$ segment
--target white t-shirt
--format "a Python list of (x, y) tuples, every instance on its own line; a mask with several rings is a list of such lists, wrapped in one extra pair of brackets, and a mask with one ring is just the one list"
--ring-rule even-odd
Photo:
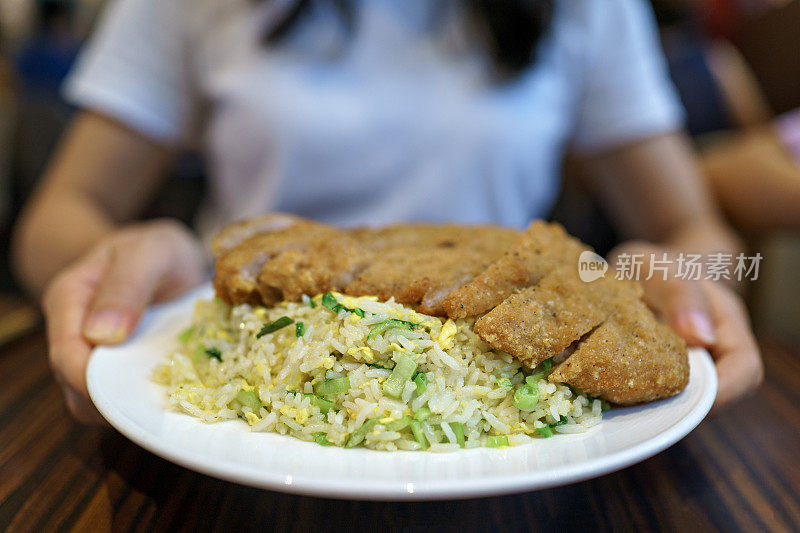
[(337, 19), (319, 6), (281, 46), (265, 47), (259, 39), (279, 8), (292, 0), (257, 5), (250, 0), (118, 0), (112, 3), (92, 43), (88, 46), (66, 86), (68, 98), (77, 105), (102, 112), (155, 139), (173, 144), (199, 132), (210, 166), (211, 190), (202, 212), (201, 232), (206, 235), (227, 222), (267, 211), (285, 211), (339, 224), (372, 224), (403, 220), (491, 222), (518, 227), (547, 214), (558, 192), (560, 160), (568, 143), (580, 150), (597, 150), (680, 128), (683, 114), (666, 74), (650, 10), (641, 0), (565, 0), (558, 2), (551, 30), (540, 46), (536, 63), (512, 82), (499, 85), (488, 76), (485, 55), (464, 36), (464, 23), (455, 2), (440, 0), (356, 0), (357, 29), (333, 55), (342, 34)]

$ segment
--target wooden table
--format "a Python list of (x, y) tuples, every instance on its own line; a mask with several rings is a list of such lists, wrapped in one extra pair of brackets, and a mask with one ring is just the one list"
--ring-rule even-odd
[(171, 530), (175, 529), (236, 531), (245, 529), (307, 531), (342, 530), (401, 531), (600, 530), (733, 531), (800, 531), (800, 349), (773, 344), (763, 345), (768, 378), (757, 395), (703, 424), (682, 441), (653, 458), (621, 471), (598, 479), (549, 490), (509, 496), (460, 501), (420, 503), (371, 503), (292, 496), (234, 485), (186, 470), (150, 454), (110, 429), (80, 427), (71, 420), (47, 366), (43, 333), (36, 332), (0, 350), (0, 531), (67, 529), (86, 531)]

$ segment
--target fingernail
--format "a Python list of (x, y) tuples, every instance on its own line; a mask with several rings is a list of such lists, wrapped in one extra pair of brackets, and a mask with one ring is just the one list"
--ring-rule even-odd
[(708, 345), (713, 345), (716, 341), (716, 337), (713, 325), (709, 317), (705, 313), (694, 310), (686, 313), (687, 321), (689, 325), (699, 340)]
[(111, 310), (104, 310), (93, 314), (89, 318), (84, 329), (84, 335), (90, 340), (103, 343), (115, 343), (120, 342), (125, 339), (126, 334), (121, 313)]

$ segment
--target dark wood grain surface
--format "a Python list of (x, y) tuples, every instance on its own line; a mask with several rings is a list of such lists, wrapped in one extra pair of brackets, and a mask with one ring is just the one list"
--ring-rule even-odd
[(329, 500), (280, 494), (227, 483), (178, 467), (141, 449), (111, 429), (81, 427), (70, 419), (47, 365), (44, 335), (38, 332), (13, 342), (0, 351), (0, 531), (43, 531), (56, 529), (86, 531), (215, 530), (308, 531), (347, 530), (425, 531), (636, 530), (685, 531), (800, 531), (800, 350), (778, 344), (764, 344), (767, 380), (757, 395), (704, 422), (686, 438), (663, 453), (630, 468), (593, 480), (548, 490), (494, 498), (424, 503), (375, 503)]

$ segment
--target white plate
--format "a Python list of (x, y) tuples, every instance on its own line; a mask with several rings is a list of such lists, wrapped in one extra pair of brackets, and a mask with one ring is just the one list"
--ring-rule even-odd
[(689, 351), (691, 374), (688, 388), (677, 397), (637, 407), (615, 409), (604, 414), (603, 423), (583, 434), (558, 436), (507, 449), (480, 448), (442, 454), (419, 452), (384, 452), (326, 447), (271, 433), (254, 433), (240, 420), (206, 424), (185, 414), (166, 410), (166, 390), (150, 380), (151, 371), (175, 346), (177, 334), (188, 325), (195, 299), (212, 295), (207, 286), (174, 302), (149, 310), (135, 336), (123, 346), (95, 349), (86, 372), (90, 396), (103, 416), (129, 439), (160, 456), (188, 468), (222, 479), (273, 490), (326, 497), (371, 500), (412, 500), (478, 497), (553, 487), (606, 474), (651, 457), (684, 437), (705, 417), (714, 400), (718, 383), (709, 353), (696, 349)]

